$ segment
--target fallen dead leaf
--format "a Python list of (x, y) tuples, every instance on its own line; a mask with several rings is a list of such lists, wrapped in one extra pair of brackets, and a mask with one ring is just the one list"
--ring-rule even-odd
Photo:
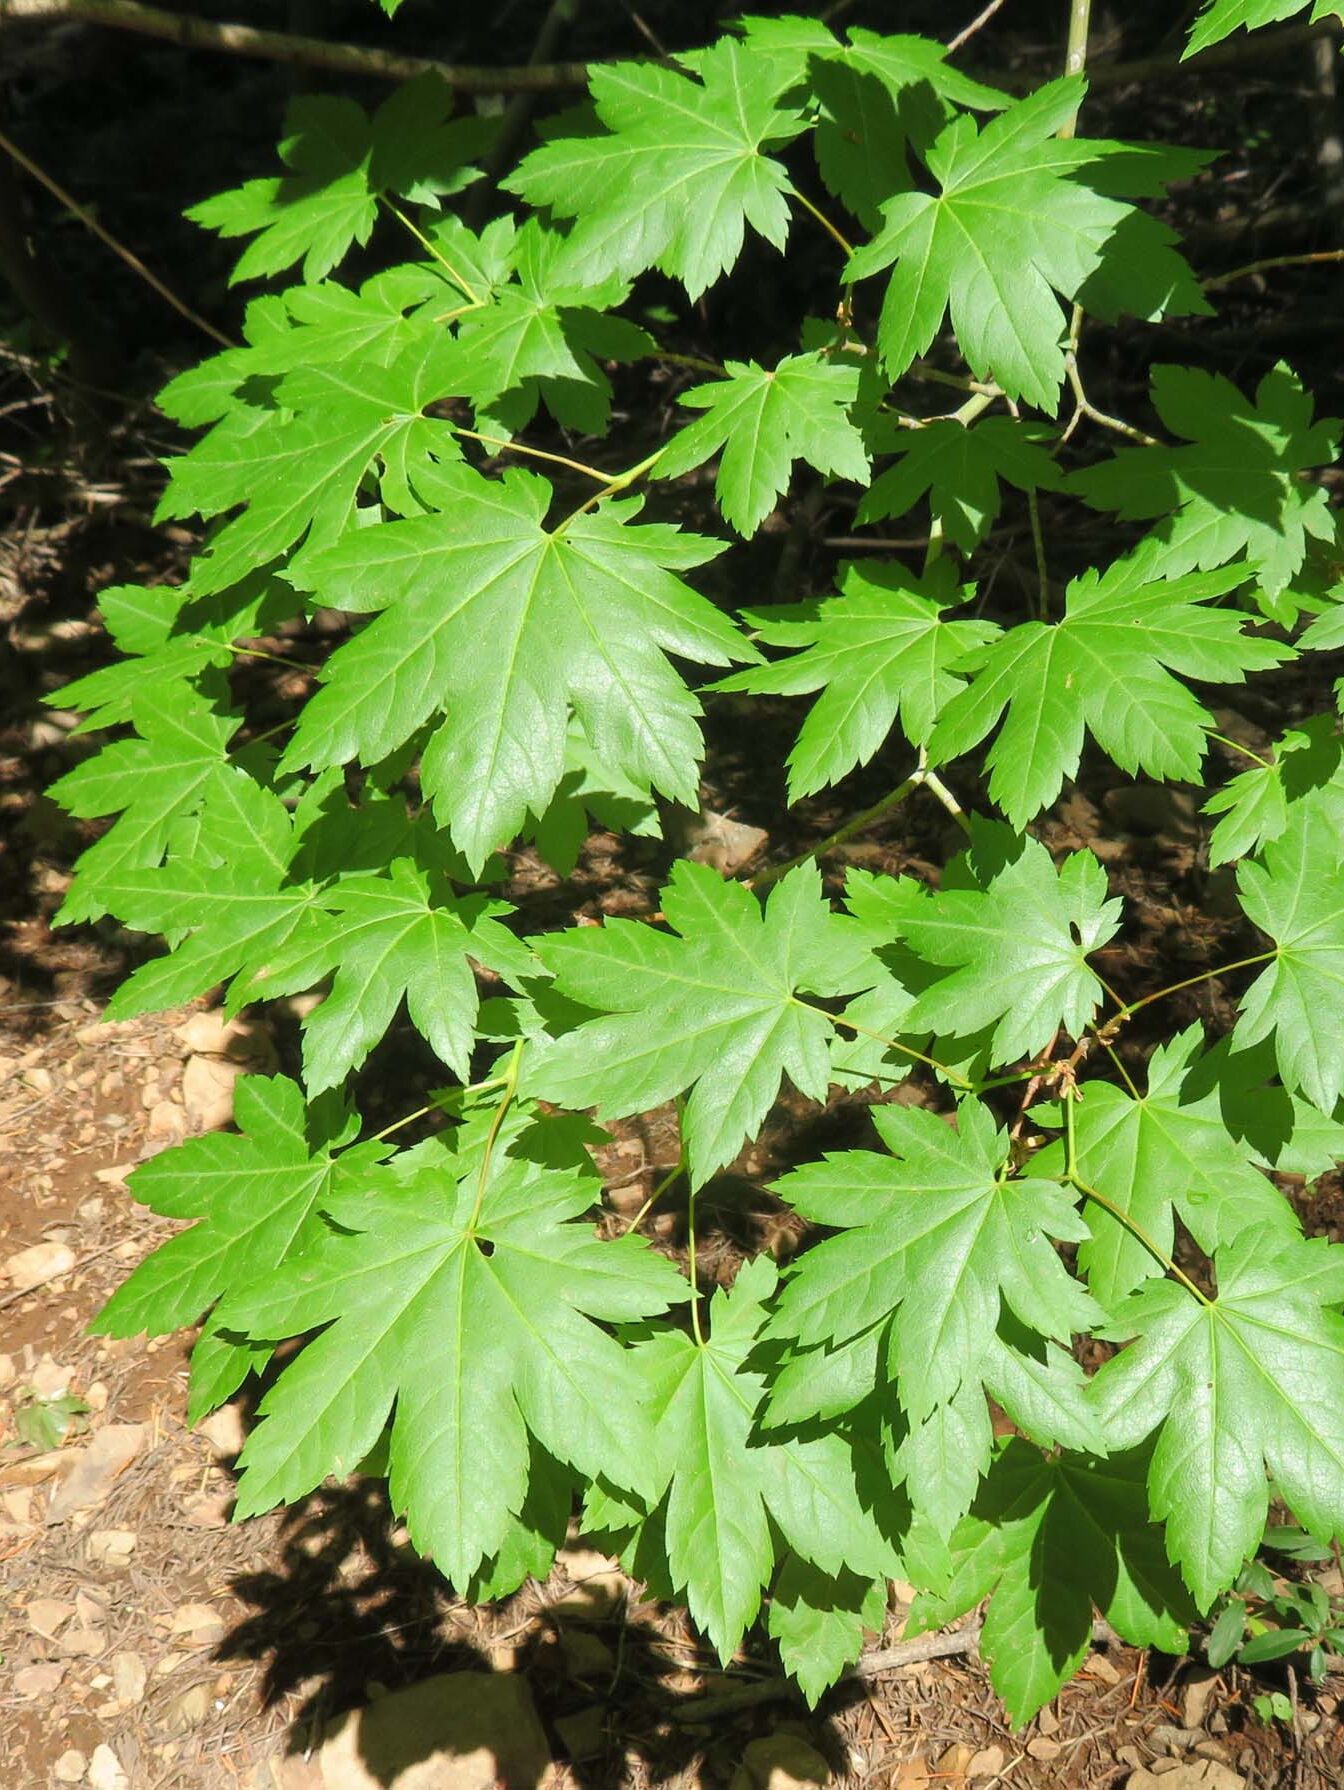
[(188, 1603), (180, 1606), (174, 1613), (169, 1631), (179, 1645), (202, 1646), (213, 1645), (224, 1637), (227, 1625), (221, 1613), (212, 1606), (204, 1603)]
[(69, 1390), (73, 1375), (73, 1370), (56, 1362), (50, 1354), (46, 1352), (39, 1360), (29, 1376), (29, 1383), (38, 1398), (47, 1401), (59, 1399)]
[(75, 1612), (75, 1604), (48, 1598), (36, 1598), (26, 1605), (25, 1612), (29, 1628), (36, 1634), (45, 1639), (52, 1639)]
[(205, 1721), (211, 1710), (211, 1692), (208, 1684), (199, 1683), (189, 1687), (170, 1699), (163, 1713), (162, 1724), (169, 1733), (183, 1733)]
[(75, 1512), (94, 1507), (106, 1498), (114, 1482), (136, 1456), (144, 1441), (144, 1426), (139, 1424), (105, 1426), (97, 1432), (88, 1446), (78, 1452), (72, 1468), (53, 1492), (47, 1512), (47, 1523), (62, 1522)]
[(85, 1544), (86, 1556), (90, 1563), (114, 1570), (126, 1566), (138, 1542), (138, 1535), (133, 1531), (114, 1529), (100, 1529), (89, 1532)]
[(119, 1652), (112, 1657), (111, 1667), (114, 1691), (117, 1702), (123, 1706), (132, 1706), (144, 1698), (147, 1680), (147, 1671), (143, 1657), (135, 1652)]
[(64, 1677), (66, 1668), (60, 1663), (43, 1663), (20, 1668), (13, 1676), (12, 1687), (16, 1695), (25, 1700), (47, 1699), (58, 1689)]
[(74, 1250), (64, 1243), (44, 1242), (17, 1252), (5, 1260), (4, 1273), (17, 1291), (28, 1291), (70, 1272), (77, 1260)]

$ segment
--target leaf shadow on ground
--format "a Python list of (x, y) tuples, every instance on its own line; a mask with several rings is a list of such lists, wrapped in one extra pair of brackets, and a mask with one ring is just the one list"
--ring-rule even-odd
[[(768, 1655), (723, 1674), (676, 1609), (638, 1599), (638, 1587), (627, 1587), (625, 1598), (584, 1600), (560, 1569), (543, 1587), (530, 1580), (511, 1598), (472, 1609), (456, 1597), (433, 1565), (416, 1554), (394, 1522), (382, 1481), (357, 1480), (320, 1489), (285, 1514), (272, 1566), (235, 1575), (228, 1589), (249, 1610), (214, 1649), (218, 1662), (251, 1661), (261, 1668), (260, 1700), (294, 1706), (286, 1747), (290, 1756), (310, 1754), (344, 1712), (435, 1675), (468, 1671), (522, 1677), (532, 1695), (555, 1760), (583, 1790), (615, 1790), (616, 1785), (726, 1781), (761, 1718), (808, 1715), (799, 1700), (780, 1696), (736, 1712), (740, 1722), (710, 1714), (709, 1702), (776, 1676), (779, 1667)], [(373, 1782), (391, 1784), (414, 1763), (399, 1733), (396, 1761), (384, 1760), (377, 1742), (361, 1752), (361, 1763)], [(815, 1712), (808, 1721), (810, 1739), (843, 1771), (846, 1751), (829, 1717)], [(838, 1687), (827, 1702), (834, 1709), (865, 1693), (857, 1683)], [(521, 1781), (500, 1762), (500, 1782), (510, 1790), (534, 1790), (533, 1781)], [(707, 1690), (704, 1723), (689, 1698)]]

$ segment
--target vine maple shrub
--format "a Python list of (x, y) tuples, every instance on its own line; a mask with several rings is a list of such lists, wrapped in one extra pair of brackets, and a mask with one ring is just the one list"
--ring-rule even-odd
[[(813, 1699), (855, 1658), (895, 1575), (915, 1584), (914, 1632), (989, 1602), (981, 1646), (1012, 1718), (1028, 1718), (1082, 1662), (1098, 1611), (1126, 1641), (1176, 1651), (1259, 1545), (1272, 1496), (1318, 1541), (1344, 1533), (1344, 1248), (1307, 1237), (1273, 1173), (1316, 1179), (1344, 1156), (1344, 776), (1337, 715), (1302, 717), (1259, 756), (1215, 732), (1216, 690), (1344, 646), (1338, 522), (1314, 473), (1335, 459), (1339, 430), (1282, 364), (1251, 389), (1179, 364), (1151, 373), (1161, 441), (1097, 409), (1084, 388), (1089, 332), (1123, 317), (1201, 316), (1214, 308), (1170, 229), (1135, 203), (1199, 174), (1205, 153), (1074, 134), (1087, 83), (1075, 74), (1016, 100), (962, 74), (934, 41), (755, 18), (693, 56), (594, 68), (589, 108), (561, 115), (503, 185), (519, 204), (474, 231), (453, 210), (490, 132), (427, 76), (367, 115), (347, 98), (296, 99), (278, 175), (206, 200), (192, 215), (245, 245), (234, 278), (276, 284), (247, 304), (244, 340), (171, 381), (161, 407), (204, 435), (170, 467), (161, 515), (212, 522), (184, 586), (107, 590), (101, 614), (123, 658), (59, 693), (114, 737), (54, 787), (75, 816), (117, 816), (80, 860), (62, 919), (114, 918), (167, 941), (115, 994), (113, 1020), (227, 987), (226, 1006), (322, 989), (302, 1024), (302, 1076), (242, 1079), (235, 1132), (190, 1139), (135, 1170), (134, 1196), (185, 1227), (135, 1270), (96, 1320), (115, 1336), (196, 1323), (189, 1412), (197, 1420), (295, 1338), (241, 1457), (240, 1517), (304, 1496), (327, 1476), (376, 1464), (413, 1538), (463, 1594), (488, 1599), (546, 1572), (573, 1513), (661, 1595), (681, 1599), (726, 1662), (761, 1611), (788, 1670)], [(813, 857), (741, 880), (677, 861), (655, 914), (531, 936), (496, 889), (520, 840), (567, 873), (591, 824), (655, 833), (659, 798), (698, 801), (702, 707), (686, 676), (713, 691), (800, 697), (789, 797), (825, 790), (882, 752), (911, 790), (942, 801), (966, 837), (933, 881), (853, 870), (831, 890)], [(1054, 856), (1032, 832), (1092, 743), (1124, 775), (1205, 785), (1211, 865), (1235, 863), (1243, 948), (1181, 984), (1221, 980), (1231, 1028), (1170, 1030), (1141, 1067), (1116, 1046), (1171, 987), (1118, 996), (1098, 967), (1127, 910), (1089, 850)], [(733, 270), (749, 230), (779, 250), (834, 258), (833, 318), (798, 318), (794, 350), (773, 363), (694, 361), (655, 450), (624, 453), (609, 374), (619, 364), (686, 365), (651, 336), (641, 278), (656, 268), (696, 299)], [(786, 1077), (802, 1097), (912, 1083), (915, 1098), (874, 1104), (875, 1144), (802, 1162), (774, 1190), (820, 1236), (784, 1269), (762, 1256), (706, 1299), (696, 1276), (696, 1194), (759, 1133)], [(902, 515), (930, 538), (922, 567), (877, 552), (840, 568), (835, 594), (726, 613), (696, 588), (696, 570), (760, 529), (802, 463), (857, 501), (856, 529)], [(634, 1232), (599, 1239), (595, 1124), (677, 1101), (690, 1206), (688, 1274)], [(452, 1080), (433, 1100), (446, 1123), (412, 1147), (363, 1131), (346, 1090), (402, 1006)], [(355, 618), (288, 722), (264, 731), (233, 701), (228, 673), (286, 622), (323, 609)], [(1133, 549), (1053, 586), (1037, 495), (1128, 522)], [(986, 536), (1006, 503), (1030, 516), (1041, 572), (1035, 601), (978, 591)], [(710, 537), (668, 522), (670, 481), (710, 463), (721, 528)], [(1197, 46), (1299, 8), (1219, 0), (1195, 24)], [(336, 274), (375, 229), (410, 255), (355, 283)]]

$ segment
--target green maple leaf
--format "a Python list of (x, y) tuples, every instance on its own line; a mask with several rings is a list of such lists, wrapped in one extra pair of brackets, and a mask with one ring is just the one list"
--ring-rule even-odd
[(543, 813), (566, 771), (566, 733), (571, 703), (595, 752), (618, 772), (690, 805), (697, 799), (700, 740), (697, 703), (666, 659), (667, 652), (718, 666), (753, 655), (726, 619), (672, 573), (712, 558), (720, 545), (667, 525), (632, 525), (638, 502), (612, 502), (548, 532), (543, 525), (552, 487), (537, 476), (513, 470), (495, 482), (461, 465), (435, 468), (417, 486), (439, 513), (365, 528), (322, 552), (306, 553), (290, 575), (330, 607), (383, 613), (331, 657), (322, 688), (308, 703), (283, 763), (289, 768), (378, 761), (447, 709), (424, 751), (421, 780), (437, 814), (475, 870), (533, 814)]
[(1211, 833), (1207, 847), (1212, 867), (1248, 855), (1287, 830), (1294, 805), (1319, 791), (1319, 799), (1329, 805), (1335, 827), (1344, 826), (1344, 744), (1334, 717), (1323, 714), (1305, 717), (1298, 726), (1288, 728), (1274, 749), (1273, 761), (1264, 761), (1230, 779), (1229, 783), (1206, 798), (1202, 811), (1223, 816)]
[(332, 989), (304, 1023), (304, 1078), (311, 1093), (336, 1085), (362, 1062), (387, 1029), (404, 998), (412, 1023), (462, 1082), (468, 1082), (478, 1004), (473, 960), (515, 981), (537, 969), (529, 954), (497, 919), (513, 910), (506, 903), (455, 895), (444, 877), (431, 875), (407, 857), (394, 858), (385, 872), (343, 876), (315, 897), (316, 912), (300, 935), (266, 951), (247, 991), (250, 999), (309, 989), (333, 974)]
[(1065, 373), (1061, 300), (1081, 300), (1101, 315), (1205, 312), (1209, 309), (1166, 227), (1110, 194), (1114, 190), (1151, 191), (1154, 168), (1161, 179), (1192, 171), (1201, 158), (1164, 151), (1158, 156), (1113, 143), (1059, 140), (1054, 134), (1075, 116), (1087, 88), (1079, 77), (1049, 83), (978, 130), (970, 117), (960, 116), (941, 132), (923, 156), (940, 192), (903, 191), (886, 202), (879, 236), (850, 257), (848, 278), (865, 279), (895, 262), (879, 322), (879, 345), (890, 376), (897, 379), (932, 343), (949, 309), (957, 341), (974, 373), (1053, 414)]
[(105, 898), (124, 925), (141, 932), (165, 934), (176, 942), (169, 955), (142, 964), (120, 985), (107, 1010), (113, 1020), (179, 1005), (219, 983), (238, 978), (225, 1009), (234, 1013), (251, 998), (250, 975), (296, 938), (305, 939), (320, 922), (316, 884), (289, 873), (299, 843), (286, 805), (237, 766), (228, 773), (217, 778), (201, 803), (199, 832), (171, 853), (167, 865), (124, 869), (104, 880)]
[(238, 403), (192, 449), (172, 462), (170, 483), (155, 515), (159, 520), (196, 514), (209, 518), (242, 506), (241, 513), (223, 524), (193, 565), (192, 584), (198, 595), (224, 589), (304, 539), (313, 547), (337, 537), (353, 521), (360, 484), (376, 463), (382, 499), (402, 515), (418, 515), (424, 506), (411, 487), (411, 477), (461, 453), (450, 424), (423, 414), (426, 405), (456, 389), (459, 347), (445, 335), (434, 346), (414, 341), (389, 367), (362, 361), (354, 365), (304, 366), (286, 375), (275, 390), (276, 408), (264, 409)]
[(1328, 417), (1312, 423), (1312, 401), (1291, 369), (1280, 363), (1260, 380), (1253, 404), (1225, 377), (1182, 366), (1157, 366), (1152, 373), (1152, 401), (1163, 423), (1188, 445), (1122, 449), (1107, 461), (1071, 474), (1066, 484), (1090, 504), (1129, 519), (1162, 519), (1152, 534), (1166, 548), (1161, 557), (1165, 576), (1227, 565), (1244, 557), (1270, 597), (1282, 591), (1306, 561), (1310, 537), (1332, 542), (1335, 528), (1326, 491), (1301, 477), (1310, 469), (1333, 463), (1338, 449), (1340, 420)]
[(947, 703), (927, 742), (936, 763), (971, 750), (1008, 711), (1002, 730), (987, 755), (990, 794), (1018, 828), (1056, 798), (1066, 776), (1076, 774), (1086, 731), (1125, 772), (1198, 781), (1212, 716), (1172, 672), (1212, 682), (1241, 683), (1247, 670), (1267, 668), (1291, 656), (1291, 649), (1245, 633), (1249, 617), (1237, 611), (1202, 607), (1245, 581), (1242, 567), (1168, 577), (1167, 548), (1153, 543), (1099, 572), (1089, 572), (1069, 583), (1064, 617), (1055, 625), (1032, 621), (1010, 629), (964, 664), (970, 686)]
[(329, 95), (300, 95), (291, 104), (279, 153), (290, 174), (256, 179), (193, 206), (186, 216), (226, 238), (254, 236), (231, 273), (231, 282), (272, 276), (303, 260), (303, 280), (312, 284), (328, 273), (353, 245), (369, 241), (381, 197), (389, 193), (420, 203), (435, 204), (439, 196), (459, 190), (476, 176), (467, 164), (487, 147), (494, 130), (489, 121), (473, 117), (447, 123), (453, 92), (433, 73), (412, 80), (389, 96), (371, 118), (353, 100)]
[(763, 146), (785, 143), (805, 127), (798, 112), (779, 109), (769, 73), (739, 44), (724, 39), (697, 58), (697, 80), (671, 67), (625, 63), (593, 68), (590, 91), (604, 134), (560, 137), (532, 152), (502, 185), (530, 203), (576, 219), (566, 260), (572, 278), (628, 277), (655, 265), (682, 282), (693, 300), (735, 263), (747, 223), (781, 250), (788, 231), (788, 176), (782, 165), (763, 153)]
[(1241, 1013), (1233, 1036), (1237, 1045), (1248, 1046), (1272, 1033), (1281, 1077), (1290, 1088), (1298, 1090), (1329, 1116), (1344, 1091), (1344, 1004), (1339, 997), (1344, 980), (1344, 854), (1334, 809), (1317, 798), (1296, 804), (1285, 831), (1265, 848), (1261, 861), (1243, 860), (1237, 868), (1238, 887), (1244, 914), (1275, 941), (1273, 960), (1241, 997)]
[(1332, 1307), (1344, 1300), (1344, 1251), (1323, 1241), (1273, 1240), (1248, 1232), (1216, 1259), (1219, 1295), (1211, 1302), (1172, 1280), (1151, 1283), (1116, 1313), (1108, 1335), (1139, 1338), (1104, 1365), (1091, 1382), (1096, 1407), (1113, 1446), (1124, 1449), (1158, 1429), (1148, 1478), (1153, 1514), (1166, 1522), (1167, 1547), (1202, 1611), (1231, 1583), (1261, 1542), (1272, 1488), (1309, 1532), (1323, 1541), (1344, 1531), (1344, 1321)]
[[(364, 1143), (350, 1147), (346, 1115), (330, 1102), (307, 1108), (299, 1086), (283, 1077), (244, 1076), (235, 1086), (235, 1119), (241, 1135), (217, 1133), (189, 1140), (138, 1166), (127, 1182), (134, 1197), (162, 1217), (196, 1220), (153, 1250), (103, 1306), (89, 1328), (96, 1334), (127, 1338), (141, 1332), (162, 1336), (194, 1323), (221, 1297), (265, 1279), (327, 1234), (319, 1213), (330, 1198), (354, 1191), (390, 1147)], [(222, 1400), (269, 1353), (227, 1340), (212, 1321), (193, 1351), (190, 1422)], [(208, 1392), (198, 1369), (210, 1368)]]
[(86, 711), (74, 732), (83, 733), (131, 722), (135, 697), (151, 684), (180, 685), (233, 663), (232, 641), (261, 634), (288, 614), (292, 606), (284, 587), (264, 577), (253, 577), (234, 589), (197, 601), (189, 587), (119, 585), (103, 590), (97, 603), (106, 631), (123, 657), (67, 683), (44, 699), (51, 704)]
[(727, 361), (725, 379), (691, 388), (678, 401), (708, 413), (673, 439), (659, 459), (658, 476), (676, 478), (721, 451), (715, 489), (724, 517), (745, 537), (754, 533), (787, 487), (793, 462), (802, 458), (822, 473), (867, 483), (870, 469), (862, 435), (847, 414), (859, 394), (859, 371), (832, 362), (819, 352), (784, 357), (771, 371), (754, 362)]
[(405, 1512), (414, 1542), (458, 1586), (496, 1555), (528, 1494), (529, 1434), (576, 1471), (637, 1492), (652, 1491), (654, 1442), (632, 1358), (593, 1319), (628, 1321), (651, 1315), (684, 1296), (685, 1283), (672, 1266), (632, 1239), (603, 1244), (581, 1218), (595, 1202), (592, 1169), (555, 1165), (556, 1151), (508, 1126), (488, 1155), (488, 1115), (480, 1112), (452, 1151), (437, 1139), (406, 1154), (398, 1172), (369, 1174), (358, 1194), (329, 1198), (323, 1209), (336, 1227), (261, 1281), (226, 1299), (215, 1314), (220, 1330), (270, 1340), (327, 1326), (284, 1371), (258, 1407), (262, 1418), (241, 1455), (240, 1516), (301, 1497), (329, 1474), (349, 1473), (373, 1446), (392, 1413), (388, 1474), (394, 1507)]
[(1236, 1049), (1231, 1038), (1223, 1038), (1194, 1064), (1183, 1087), (1189, 1101), (1201, 1101), (1208, 1094), (1216, 1095), (1224, 1129), (1242, 1147), (1248, 1158), (1267, 1170), (1299, 1175), (1312, 1182), (1344, 1160), (1344, 1123), (1275, 1082), (1276, 1066), (1273, 1039), (1267, 1038), (1247, 1048)]
[(132, 698), (132, 719), (138, 737), (112, 742), (49, 787), (48, 794), (79, 819), (118, 814), (112, 827), (83, 854), (58, 916), (61, 925), (93, 920), (111, 910), (100, 889), (126, 872), (160, 863), (176, 824), (199, 809), (209, 792), (222, 790), (237, 773), (226, 757), (227, 743), (238, 725), (237, 718), (219, 714), (190, 685), (152, 683)]
[(1088, 953), (1106, 943), (1117, 930), (1121, 903), (1106, 898), (1106, 874), (1095, 857), (1085, 851), (1069, 855), (1058, 872), (1041, 842), (1026, 838), (1016, 859), (988, 880), (983, 890), (962, 888), (929, 891), (902, 916), (902, 940), (928, 963), (953, 967), (952, 972), (917, 995), (904, 1017), (906, 1030), (970, 1034), (992, 1024), (992, 1061), (1002, 1064), (1044, 1049), (1059, 1028), (1078, 1038), (1092, 1021), (1104, 990), (1086, 961)]
[(606, 1016), (589, 1019), (551, 1044), (523, 1074), (536, 1095), (575, 1108), (594, 1106), (607, 1118), (643, 1111), (689, 1089), (684, 1120), (692, 1181), (698, 1185), (734, 1156), (745, 1139), (756, 1132), (776, 1096), (784, 1072), (809, 1099), (824, 1100), (829, 1079), (830, 1015), (797, 997), (799, 989), (821, 997), (854, 991), (873, 975), (871, 960), (843, 918), (829, 912), (814, 865), (799, 866), (774, 886), (764, 907), (750, 891), (708, 867), (681, 859), (662, 895), (662, 909), (672, 934), (626, 919), (533, 940), (560, 993)]
[(1004, 1442), (975, 1506), (951, 1538), (953, 1581), (944, 1595), (920, 1594), (912, 1607), (907, 1632), (913, 1635), (943, 1626), (989, 1597), (979, 1650), (989, 1664), (991, 1680), (1016, 1726), (1027, 1722), (1077, 1670), (1090, 1648), (1094, 1608), (1131, 1644), (1179, 1653), (1185, 1649), (1194, 1612), (1163, 1552), (1160, 1532), (1150, 1520), (1144, 1488), (1146, 1457), (1141, 1450), (1101, 1461), (1074, 1454), (1048, 1459), (1016, 1437)]
[(603, 315), (628, 297), (629, 284), (615, 277), (596, 284), (566, 277), (567, 239), (529, 219), (516, 233), (508, 253), (515, 280), (495, 285), (488, 303), (466, 312), (457, 328), (465, 369), (459, 385), (483, 419), (492, 417), (511, 434), (529, 423), (542, 396), (559, 421), (595, 435), (607, 432), (612, 388), (595, 355), (606, 361), (632, 361), (651, 351), (655, 345), (646, 332), (626, 320)]
[[(776, 1184), (778, 1193), (812, 1222), (844, 1228), (844, 1236), (825, 1240), (807, 1252), (786, 1284), (770, 1333), (813, 1346), (854, 1337), (894, 1313), (888, 1355), (889, 1370), (911, 1419), (921, 1421), (965, 1383), (978, 1383), (995, 1339), (1002, 1300), (1028, 1329), (1064, 1342), (1102, 1317), (1099, 1308), (1061, 1263), (1050, 1238), (1078, 1241), (1089, 1235), (1069, 1194), (1052, 1182), (1006, 1178), (1007, 1140), (979, 1100), (962, 1102), (955, 1131), (928, 1110), (893, 1106), (873, 1108), (873, 1120), (892, 1154), (889, 1159), (858, 1152), (829, 1160), (826, 1181), (805, 1170)], [(847, 1187), (844, 1174), (852, 1161), (855, 1175)]]
[(702, 1345), (678, 1329), (664, 1328), (632, 1352), (648, 1390), (648, 1409), (655, 1426), (656, 1509), (665, 1495), (664, 1533), (668, 1567), (678, 1595), (684, 1592), (693, 1618), (727, 1663), (759, 1606), (760, 1596), (775, 1566), (772, 1519), (792, 1549), (824, 1572), (851, 1571), (871, 1576), (896, 1570), (891, 1550), (860, 1502), (851, 1454), (838, 1432), (802, 1439), (752, 1433), (765, 1388), (763, 1376), (744, 1365), (765, 1323), (764, 1303), (776, 1287), (777, 1271), (765, 1255), (742, 1268), (731, 1292), (716, 1290), (709, 1306), (709, 1336)]
[[(1197, 1023), (1155, 1050), (1147, 1066), (1147, 1094), (1136, 1098), (1113, 1084), (1093, 1080), (1077, 1105), (1074, 1126), (1077, 1173), (1137, 1225), (1169, 1257), (1173, 1246), (1175, 1212), (1206, 1254), (1226, 1247), (1251, 1225), (1267, 1240), (1300, 1229), (1291, 1206), (1253, 1162), (1253, 1150), (1228, 1132), (1218, 1087), (1198, 1086), (1203, 1028)], [(1079, 1247), (1078, 1263), (1097, 1299), (1108, 1308), (1163, 1270), (1148, 1248), (1110, 1211), (1096, 1204), (1087, 1209), (1091, 1238)], [(1054, 1145), (1033, 1159), (1035, 1171), (1063, 1172), (1064, 1146)]]
[(827, 1575), (794, 1552), (785, 1557), (772, 1587), (767, 1622), (768, 1631), (778, 1646), (785, 1670), (798, 1684), (811, 1707), (861, 1653), (865, 1631), (880, 1633), (884, 1625), (887, 1601), (885, 1580), (868, 1580), (849, 1570)]
[(637, 837), (660, 838), (663, 832), (656, 805), (648, 789), (598, 759), (577, 721), (572, 717), (566, 734), (566, 773), (547, 807), (524, 832), (534, 840), (544, 861), (562, 877), (571, 875), (594, 824), (618, 835), (627, 833)]
[(793, 14), (778, 17), (746, 15), (731, 26), (741, 33), (756, 63), (771, 63), (771, 78), (778, 92), (798, 85), (814, 73), (817, 64), (857, 70), (878, 79), (896, 99), (907, 89), (926, 84), (945, 102), (973, 109), (998, 110), (1008, 103), (1008, 96), (977, 81), (946, 61), (946, 46), (928, 38), (909, 34), (881, 34), (857, 27), (847, 30), (848, 42), (843, 42), (820, 19)]
[[(1189, 41), (1182, 53), (1182, 60), (1224, 39), (1240, 28), (1252, 30), (1290, 18), (1304, 9), (1309, 0), (1210, 0), (1190, 31)], [(1312, 21), (1343, 16), (1337, 0), (1317, 0), (1312, 12)]]
[(999, 632), (993, 623), (945, 619), (946, 610), (968, 600), (970, 587), (957, 585), (949, 564), (941, 561), (923, 580), (895, 564), (850, 563), (841, 569), (839, 595), (819, 603), (745, 612), (747, 621), (768, 644), (803, 649), (782, 660), (734, 674), (714, 687), (780, 695), (820, 691), (789, 756), (789, 795), (791, 802), (833, 783), (876, 753), (897, 721), (913, 744), (927, 742), (938, 716), (965, 686), (956, 669)]
[(933, 518), (941, 524), (946, 538), (967, 555), (982, 542), (1001, 506), (1000, 480), (1024, 491), (1058, 488), (1062, 478), (1054, 461), (1039, 443), (1042, 432), (1012, 417), (988, 417), (969, 427), (949, 419), (937, 419), (917, 429), (884, 432), (873, 448), (900, 454), (899, 462), (880, 473), (862, 499), (855, 520), (863, 524), (906, 513), (927, 493)]

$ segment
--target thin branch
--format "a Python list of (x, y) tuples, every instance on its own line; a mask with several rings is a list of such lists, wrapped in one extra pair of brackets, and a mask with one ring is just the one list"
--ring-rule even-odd
[[(64, 18), (153, 37), (187, 48), (230, 53), (288, 64), (300, 64), (368, 78), (404, 81), (430, 71), (461, 92), (567, 91), (585, 88), (594, 64), (571, 62), (525, 66), (486, 67), (449, 64), (433, 58), (207, 20), (168, 12), (130, 0), (0, 0), (0, 23)], [(1124, 63), (1099, 63), (1089, 73), (1091, 89), (1200, 75), (1215, 69), (1274, 60), (1323, 35), (1338, 34), (1338, 21), (1326, 19), (1222, 42), (1188, 60), (1166, 54)], [(1026, 92), (1039, 83), (1030, 71), (978, 69), (970, 71), (979, 79), (1009, 91)]]
[[(0, 131), (0, 149), (50, 192), (75, 218), (183, 317), (226, 349), (235, 346), (231, 339), (189, 307), (130, 250), (108, 231), (53, 178), (49, 175), (7, 136)], [(0, 0), (0, 21), (2, 21), (7, 0)]]
[(1228, 272), (1202, 281), (1201, 286), (1204, 291), (1212, 291), (1260, 273), (1283, 268), (1328, 263), (1336, 263), (1344, 260), (1344, 248), (1307, 253), (1289, 254), (1266, 258), (1252, 262)]
[[(1082, 75), (1086, 69), (1092, 0), (1071, 0), (1064, 73), (1066, 77)], [(1077, 110), (1055, 133), (1061, 139), (1073, 139), (1077, 126)]]
[(947, 43), (946, 52), (949, 56), (957, 52), (994, 17), (1004, 4), (1004, 0), (989, 0), (980, 13)]
[(354, 44), (342, 43), (171, 13), (130, 0), (0, 0), (0, 21), (68, 18), (158, 38), (185, 48), (227, 52), (287, 64), (296, 64), (364, 77), (402, 82), (432, 71), (452, 87), (462, 92), (557, 91), (582, 89), (588, 83), (588, 65), (575, 62), (491, 68), (448, 64), (436, 59)]

